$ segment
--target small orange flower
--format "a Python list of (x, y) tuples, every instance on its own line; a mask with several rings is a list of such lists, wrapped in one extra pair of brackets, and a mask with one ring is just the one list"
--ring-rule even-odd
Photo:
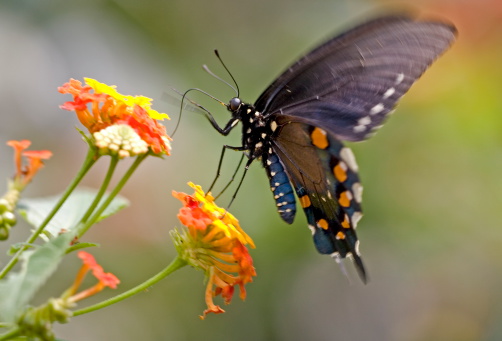
[(182, 224), (187, 227), (187, 232), (181, 234), (175, 231), (172, 235), (180, 256), (192, 266), (205, 272), (207, 279), (205, 299), (208, 308), (203, 312), (202, 319), (209, 313), (222, 313), (225, 311), (213, 302), (213, 297), (221, 295), (225, 304), (229, 304), (233, 296), (235, 285), (240, 286), (240, 298), (244, 300), (246, 296), (245, 284), (249, 283), (256, 274), (252, 259), (245, 245), (255, 248), (252, 240), (241, 228), (237, 219), (230, 213), (216, 205), (212, 196), (203, 192), (200, 186), (190, 183), (189, 184), (196, 192), (192, 195), (173, 191), (173, 196), (180, 200), (184, 205), (180, 210), (178, 216)]
[[(15, 153), (14, 156), (14, 160), (16, 167), (16, 172), (15, 179), (19, 186), (23, 187), (28, 184), (43, 165), (43, 160), (47, 160), (52, 156), (52, 152), (47, 150), (35, 151), (25, 151), (32, 143), (28, 140), (23, 140), (19, 141), (11, 140), (6, 144), (14, 148)], [(22, 157), (28, 158), (28, 164), (23, 170), (22, 164)]]
[(20, 175), (21, 173), (22, 175), (22, 164), (21, 155), (23, 150), (28, 148), (31, 144), (31, 141), (27, 140), (15, 141), (16, 140), (11, 140), (7, 142), (7, 145), (13, 147), (15, 154), (14, 156), (16, 168), (16, 174)]
[[(84, 251), (78, 251), (78, 257), (82, 260), (83, 264), (77, 275), (73, 285), (68, 291), (67, 294), (72, 296), (68, 298), (68, 302), (75, 302), (91, 296), (101, 291), (106, 287), (109, 287), (115, 290), (120, 281), (116, 276), (111, 273), (105, 273), (102, 267), (97, 263), (92, 255)], [(98, 283), (94, 286), (80, 292), (76, 293), (86, 275), (90, 270), (98, 280)]]
[[(111, 126), (118, 125), (127, 125), (144, 141), (154, 154), (170, 154), (170, 137), (166, 134), (165, 127), (157, 120), (169, 119), (168, 115), (151, 109), (151, 99), (143, 96), (128, 96), (118, 93), (114, 86), (109, 86), (89, 78), (85, 78), (86, 85), (82, 85), (80, 81), (72, 79), (57, 89), (60, 93), (72, 95), (74, 100), (65, 103), (60, 107), (65, 110), (75, 111), (81, 123), (93, 134), (102, 131)], [(134, 148), (125, 143), (126, 152)], [(115, 146), (105, 149), (112, 152)], [(99, 142), (103, 145), (107, 140)], [(135, 155), (132, 151), (130, 156)]]

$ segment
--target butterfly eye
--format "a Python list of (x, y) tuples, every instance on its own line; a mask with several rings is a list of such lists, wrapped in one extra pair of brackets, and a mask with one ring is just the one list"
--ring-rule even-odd
[(237, 111), (241, 105), (241, 103), (242, 103), (240, 99), (236, 97), (235, 97), (231, 99), (229, 103), (229, 109), (232, 111)]

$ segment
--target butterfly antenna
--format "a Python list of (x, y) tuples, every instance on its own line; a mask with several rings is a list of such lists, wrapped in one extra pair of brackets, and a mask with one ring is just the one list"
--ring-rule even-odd
[(236, 97), (239, 97), (240, 93), (240, 90), (238, 85), (235, 79), (232, 74), (223, 61), (218, 51), (219, 50), (214, 50), (214, 52), (216, 56), (228, 74), (231, 78), (235, 86), (235, 88), (231, 86), (234, 90), (236, 93)]
[(238, 93), (239, 93), (237, 89), (229, 83), (220, 77), (218, 76), (213, 72), (209, 69), (207, 65), (204, 65), (202, 66), (205, 71), (213, 77), (222, 82), (231, 88), (235, 92), (236, 92), (238, 98)]

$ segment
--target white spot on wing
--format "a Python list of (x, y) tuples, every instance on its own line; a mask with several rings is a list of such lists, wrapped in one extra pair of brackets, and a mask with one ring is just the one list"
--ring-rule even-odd
[(358, 125), (369, 125), (371, 122), (371, 118), (368, 116), (366, 116), (358, 120)]
[(364, 125), (356, 125), (358, 126), (354, 126), (353, 130), (355, 133), (359, 133), (363, 132), (368, 128)]
[(383, 98), (386, 99), (393, 95), (395, 92), (395, 88), (392, 87), (390, 88), (383, 94)]
[(347, 147), (345, 147), (340, 150), (340, 155), (343, 160), (348, 166), (352, 171), (357, 172), (358, 170), (358, 166), (356, 162), (355, 157), (352, 151), (352, 150)]
[(359, 221), (362, 217), (362, 213), (358, 211), (357, 211), (355, 212), (354, 212), (351, 218), (352, 218), (352, 224), (354, 229), (356, 228)]
[(383, 111), (384, 109), (384, 105), (382, 103), (378, 103), (378, 104), (371, 108), (370, 111), (370, 115), (375, 115)]
[(363, 131), (367, 130), (367, 126), (371, 123), (371, 119), (370, 116), (367, 116), (360, 118), (357, 123), (359, 124), (353, 128), (354, 132), (358, 133), (365, 132)]
[(270, 125), (272, 131), (275, 131), (276, 130), (278, 126), (276, 122), (274, 121), (272, 121)]
[(363, 188), (361, 184), (357, 182), (355, 183), (354, 183), (352, 187), (352, 191), (354, 196), (354, 198), (357, 203), (361, 203), (362, 201), (362, 196)]
[(404, 79), (404, 75), (403, 73), (399, 73), (396, 78), (395, 85), (397, 85), (401, 83)]
[(312, 225), (309, 224), (308, 227), (310, 230), (312, 234), (313, 235), (314, 235), (316, 231), (316, 227)]

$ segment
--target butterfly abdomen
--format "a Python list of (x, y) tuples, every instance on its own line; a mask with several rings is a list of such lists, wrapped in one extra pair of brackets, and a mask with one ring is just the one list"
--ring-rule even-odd
[(270, 187), (273, 193), (278, 212), (283, 220), (290, 224), (293, 222), (296, 211), (296, 203), (292, 187), (289, 181), (289, 178), (285, 170), (283, 165), (276, 154), (275, 154), (270, 147), (269, 152), (263, 156), (263, 163), (269, 177), (270, 183)]

